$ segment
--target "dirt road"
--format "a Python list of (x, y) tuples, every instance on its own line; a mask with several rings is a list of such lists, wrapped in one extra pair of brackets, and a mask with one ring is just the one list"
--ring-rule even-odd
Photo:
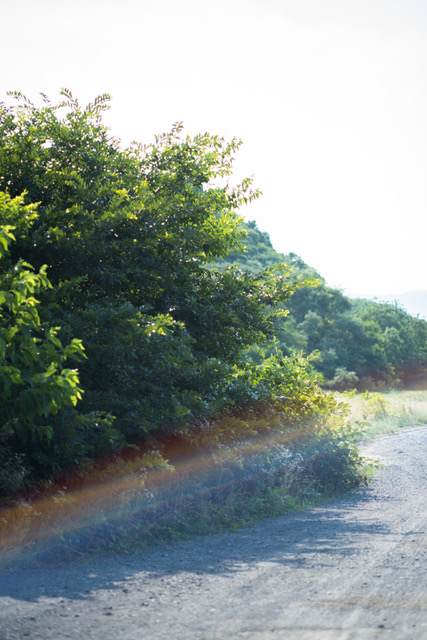
[(329, 505), (292, 516), (260, 523), (250, 528), (175, 545), (145, 550), (133, 556), (117, 556), (77, 563), (60, 568), (28, 570), (0, 575), (0, 640), (64, 640), (223, 640), (227, 639), (282, 640), (410, 640), (427, 639), (427, 428), (406, 428), (397, 435), (374, 441), (365, 451), (386, 464), (370, 486)]

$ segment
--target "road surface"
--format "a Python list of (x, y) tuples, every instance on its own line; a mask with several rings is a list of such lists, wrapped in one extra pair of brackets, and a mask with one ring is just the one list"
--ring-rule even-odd
[(118, 556), (81, 560), (60, 568), (41, 568), (0, 574), (0, 636), (1, 640), (159, 640), (374, 640), (427, 640), (427, 427), (401, 429), (398, 435), (381, 438), (367, 445), (366, 453), (385, 463), (372, 484), (333, 503), (298, 514), (262, 522), (252, 527), (178, 544), (146, 549), (131, 556)]

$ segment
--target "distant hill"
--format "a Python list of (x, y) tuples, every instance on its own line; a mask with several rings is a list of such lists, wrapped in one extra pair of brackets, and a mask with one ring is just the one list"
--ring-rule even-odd
[[(327, 388), (338, 389), (357, 387), (361, 390), (388, 388), (399, 385), (410, 388), (427, 388), (427, 323), (422, 317), (427, 315), (427, 292), (412, 292), (397, 296), (354, 296), (328, 286), (324, 278), (293, 252), (285, 255), (275, 250), (267, 233), (260, 230), (253, 220), (242, 225), (247, 234), (243, 242), (247, 249), (244, 253), (232, 254), (215, 262), (212, 266), (223, 270), (235, 263), (243, 271), (258, 273), (281, 262), (285, 263), (292, 268), (290, 279), (296, 282), (314, 278), (318, 280), (318, 287), (306, 286), (298, 289), (283, 306), (289, 314), (278, 320), (275, 326), (276, 344), (284, 354), (290, 356), (295, 352), (317, 353), (313, 365), (324, 377), (324, 383)], [(260, 358), (259, 352), (254, 348), (249, 355), (256, 360)]]
[(391, 294), (374, 296), (370, 295), (356, 295), (348, 294), (353, 298), (362, 298), (372, 300), (379, 302), (396, 303), (413, 316), (427, 319), (427, 291), (411, 291), (396, 295)]
[(427, 291), (413, 291), (400, 294), (397, 298), (398, 302), (406, 309), (408, 313), (415, 316), (419, 315), (419, 316), (427, 319)]

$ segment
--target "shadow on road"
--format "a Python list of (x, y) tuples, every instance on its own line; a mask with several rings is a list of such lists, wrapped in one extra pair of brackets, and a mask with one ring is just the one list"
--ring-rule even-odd
[(62, 565), (17, 569), (12, 567), (0, 577), (0, 596), (34, 602), (44, 598), (91, 599), (97, 590), (115, 589), (124, 591), (137, 581), (146, 583), (153, 579), (165, 579), (185, 573), (200, 577), (211, 575), (227, 576), (261, 563), (277, 563), (294, 568), (308, 568), (321, 565), (326, 572), (333, 558), (336, 564), (336, 556), (354, 556), (356, 564), (358, 555), (375, 536), (383, 537), (393, 535), (393, 531), (376, 516), (386, 501), (400, 499), (391, 497), (378, 497), (369, 486), (327, 505), (296, 514), (261, 522), (251, 527), (179, 543), (147, 548), (132, 555), (114, 555), (80, 558)]

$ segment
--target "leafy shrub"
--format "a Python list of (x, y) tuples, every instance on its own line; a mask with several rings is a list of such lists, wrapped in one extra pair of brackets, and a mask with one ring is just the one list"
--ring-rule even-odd
[(304, 459), (302, 475), (311, 479), (317, 491), (331, 495), (350, 490), (360, 484), (362, 460), (357, 445), (361, 437), (360, 429), (348, 426), (338, 430), (331, 428), (324, 429), (302, 445), (302, 454)]
[(361, 394), (361, 398), (363, 403), (364, 411), (364, 418), (372, 418), (377, 419), (386, 416), (388, 409), (387, 401), (385, 397), (378, 392), (369, 392), (367, 391)]
[[(0, 429), (4, 443), (2, 451), (2, 470), (0, 482), (0, 494), (6, 495), (17, 491), (23, 487), (24, 481), (43, 473), (50, 473), (87, 458), (88, 448), (79, 446), (77, 431), (86, 422), (93, 428), (96, 421), (107, 422), (99, 413), (83, 416), (74, 409), (83, 392), (80, 384), (77, 370), (69, 368), (68, 364), (73, 361), (82, 361), (85, 356), (81, 340), (73, 339), (65, 346), (58, 337), (60, 328), (50, 325), (40, 317), (38, 295), (52, 286), (46, 275), (46, 266), (37, 273), (23, 259), (12, 265), (9, 258), (9, 243), (15, 240), (12, 226), (0, 226)], [(25, 207), (22, 197), (13, 199), (0, 192), (0, 204), (6, 216), (8, 211), (32, 213), (35, 207)], [(106, 429), (104, 435), (117, 440), (116, 434)]]

